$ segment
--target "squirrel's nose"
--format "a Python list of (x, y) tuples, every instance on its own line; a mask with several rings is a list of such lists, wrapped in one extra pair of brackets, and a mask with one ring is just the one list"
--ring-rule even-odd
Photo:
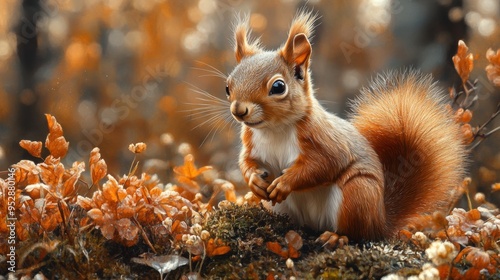
[(239, 106), (241, 105), (237, 103), (233, 103), (231, 106), (231, 112), (238, 120), (242, 120), (247, 114), (248, 116), (248, 107), (246, 106)]

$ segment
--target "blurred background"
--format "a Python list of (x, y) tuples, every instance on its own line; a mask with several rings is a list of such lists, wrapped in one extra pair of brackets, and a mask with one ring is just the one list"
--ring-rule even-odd
[[(232, 24), (236, 14), (249, 14), (253, 35), (259, 37), (267, 48), (274, 49), (280, 46), (286, 38), (289, 25), (298, 8), (313, 9), (321, 16), (313, 41), (312, 70), (318, 97), (331, 112), (346, 116), (346, 104), (371, 77), (384, 70), (411, 67), (433, 74), (445, 89), (460, 84), (450, 59), (456, 51), (458, 39), (463, 39), (473, 53), (478, 55), (471, 78), (478, 79), (479, 104), (474, 112), (473, 125), (480, 125), (487, 120), (500, 100), (500, 90), (492, 86), (485, 76), (486, 50), (500, 48), (500, 2), (496, 0), (410, 0), (298, 1), (188, 0), (182, 1), (148, 0), (1, 0), (0, 5), (0, 171), (22, 159), (33, 159), (17, 145), (21, 139), (44, 141), (47, 133), (45, 113), (53, 114), (61, 124), (71, 148), (65, 162), (87, 161), (90, 149), (99, 147), (112, 175), (127, 173), (134, 156), (126, 149), (130, 143), (145, 142), (149, 148), (140, 158), (142, 170), (157, 173), (164, 183), (172, 181), (171, 167), (182, 162), (182, 153), (193, 152), (198, 165), (213, 165), (225, 177), (241, 186), (241, 176), (237, 167), (238, 139), (238, 125), (225, 122), (210, 115), (193, 115), (199, 103), (207, 104), (194, 89), (198, 88), (225, 100), (225, 80), (207, 73), (213, 67), (227, 74), (236, 65), (232, 49)], [(470, 174), (473, 178), (473, 188), (482, 191), (490, 201), (500, 201), (500, 194), (489, 192), (492, 183), (500, 181), (500, 133), (496, 133), (473, 151)], [(488, 127), (493, 128), (500, 125), (499, 118)]]

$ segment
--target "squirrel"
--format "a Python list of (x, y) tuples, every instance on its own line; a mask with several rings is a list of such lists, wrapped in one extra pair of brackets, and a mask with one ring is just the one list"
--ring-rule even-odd
[(244, 178), (252, 192), (261, 199), (272, 202), (272, 211), (287, 214), (296, 224), (320, 231), (333, 231), (355, 240), (378, 240), (392, 237), (421, 214), (447, 209), (456, 201), (453, 192), (463, 179), (465, 171), (466, 151), (458, 124), (453, 121), (451, 113), (445, 107), (441, 91), (431, 77), (414, 70), (393, 71), (379, 76), (367, 87), (362, 89), (360, 95), (352, 104), (352, 113), (348, 121), (324, 110), (315, 97), (310, 68), (312, 48), (310, 41), (317, 16), (311, 12), (301, 11), (293, 19), (285, 44), (275, 51), (264, 50), (259, 41), (250, 39), (248, 19), (239, 20), (235, 27), (235, 55), (237, 64), (227, 78), (226, 93), (232, 116), (242, 124), (241, 135), (242, 146), (239, 158), (239, 165)]

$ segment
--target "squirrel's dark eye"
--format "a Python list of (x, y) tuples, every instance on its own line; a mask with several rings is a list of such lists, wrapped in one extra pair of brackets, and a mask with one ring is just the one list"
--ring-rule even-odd
[(226, 96), (229, 96), (230, 94), (229, 88), (226, 84), (225, 92), (226, 90)]
[(282, 80), (276, 80), (272, 85), (270, 91), (270, 95), (277, 94), (284, 94), (286, 90), (286, 85), (284, 81)]

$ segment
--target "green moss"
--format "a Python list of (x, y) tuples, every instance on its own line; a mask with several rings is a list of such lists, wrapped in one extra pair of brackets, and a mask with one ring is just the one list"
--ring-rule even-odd
[[(314, 242), (320, 233), (295, 227), (286, 216), (273, 214), (261, 207), (232, 205), (223, 209), (215, 210), (206, 216), (203, 228), (209, 231), (213, 238), (219, 238), (231, 247), (231, 251), (224, 255), (204, 259), (201, 275), (206, 279), (265, 279), (269, 275), (278, 278), (294, 276), (298, 279), (377, 279), (391, 273), (397, 273), (402, 276), (418, 275), (423, 264), (428, 261), (422, 249), (410, 243), (395, 240), (354, 244), (329, 250)], [(98, 230), (80, 231), (76, 223), (72, 223), (71, 230), (72, 242), (58, 230), (44, 236), (33, 236), (29, 242), (22, 242), (18, 244), (21, 251), (27, 252), (24, 267), (36, 268), (29, 271), (32, 276), (40, 272), (53, 279), (115, 279), (121, 277), (125, 279), (159, 279), (159, 273), (150, 267), (131, 262), (131, 257), (137, 257), (146, 252), (151, 252), (151, 248), (141, 239), (135, 246), (127, 247), (105, 239)], [(286, 260), (266, 248), (266, 242), (277, 242), (285, 247), (284, 235), (290, 230), (294, 230), (302, 236), (304, 245), (300, 250), (301, 256), (293, 260), (294, 266), (293, 270), (286, 266)], [(144, 228), (158, 254), (179, 254), (171, 246), (170, 237), (153, 234), (154, 230), (147, 226)], [(189, 264), (171, 272), (166, 279), (179, 279), (190, 271)], [(49, 244), (50, 241), (58, 244), (50, 251), (39, 249), (29, 251), (35, 244)], [(200, 269), (201, 261), (191, 263), (192, 270), (196, 272)], [(85, 215), (76, 211), (76, 215)]]

